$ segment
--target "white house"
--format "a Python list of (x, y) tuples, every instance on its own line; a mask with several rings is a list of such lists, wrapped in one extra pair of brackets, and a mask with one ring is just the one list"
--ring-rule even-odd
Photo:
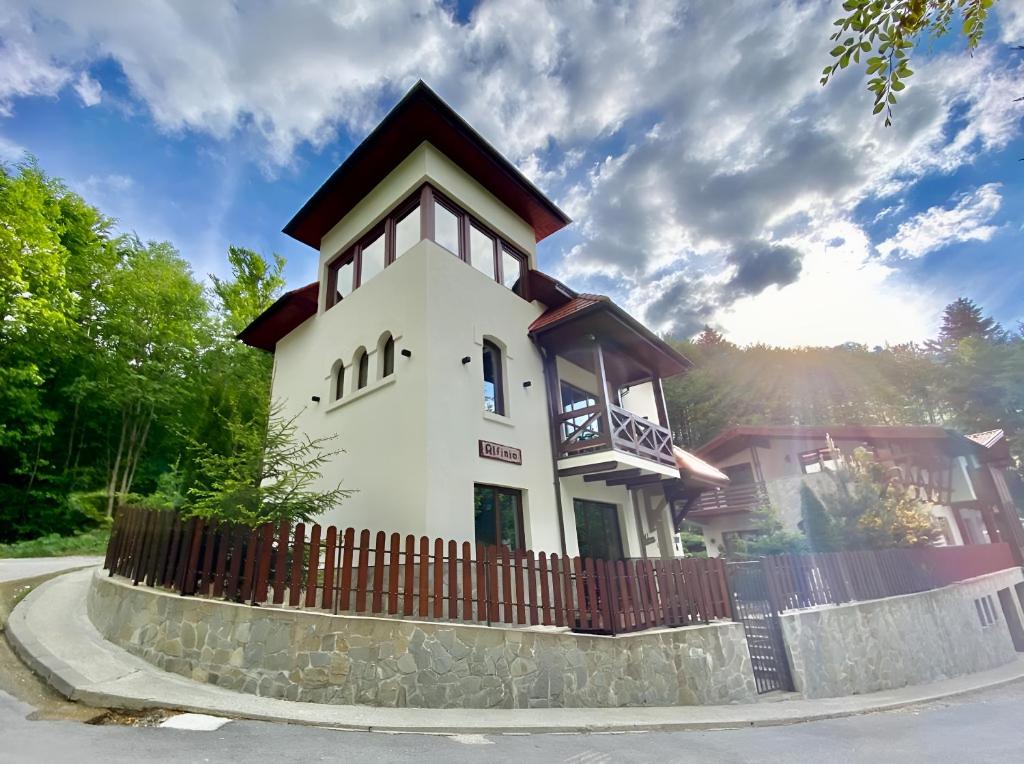
[(924, 502), (942, 533), (942, 543), (949, 545), (989, 544), (999, 540), (1009, 542), (1016, 557), (1023, 561), (1024, 533), (1008, 481), (1013, 479), (1008, 448), (1002, 430), (966, 436), (939, 426), (739, 426), (728, 429), (700, 447), (696, 455), (713, 463), (730, 478), (729, 486), (697, 496), (687, 508), (686, 519), (701, 525), (709, 556), (728, 552), (736, 539), (761, 534), (755, 511), (766, 502), (773, 507), (785, 529), (801, 530), (800, 486), (806, 483), (819, 494), (836, 490), (827, 471), (833, 468), (831, 446), (846, 456), (863, 447)]
[(679, 502), (726, 478), (673, 446), (660, 380), (685, 371), (689, 361), (604, 296), (579, 294), (536, 269), (536, 243), (567, 225), (570, 219), (421, 82), (412, 89), (291, 220), (283, 231), (319, 251), (319, 281), (286, 294), (239, 335), (245, 343), (274, 353), (273, 397), (310, 437), (337, 436), (334, 446), (345, 449), (323, 474), (324, 488), (342, 483), (358, 493), (320, 520), (332, 524), (607, 558), (672, 556)]

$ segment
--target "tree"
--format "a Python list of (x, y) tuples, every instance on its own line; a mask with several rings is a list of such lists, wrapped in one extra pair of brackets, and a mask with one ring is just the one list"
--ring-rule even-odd
[(829, 37), (836, 44), (829, 53), (835, 61), (824, 68), (820, 83), (825, 86), (841, 70), (865, 57), (865, 73), (868, 78), (868, 89), (874, 96), (873, 114), (885, 113), (885, 126), (892, 125), (892, 108), (897, 102), (897, 96), (906, 86), (905, 82), (912, 74), (909, 51), (924, 37), (940, 38), (946, 35), (953, 24), (959, 21), (959, 32), (966, 40), (968, 51), (977, 47), (984, 33), (988, 14), (996, 0), (847, 0), (842, 4), (846, 14), (835, 21), (836, 31)]
[(991, 341), (1001, 338), (1004, 334), (1003, 330), (992, 317), (984, 317), (980, 307), (969, 298), (961, 297), (945, 307), (938, 339), (928, 342), (928, 348), (935, 350), (948, 350), (954, 348), (962, 341), (969, 338)]
[(803, 529), (812, 552), (827, 552), (836, 550), (837, 542), (836, 533), (831, 515), (826, 510), (821, 500), (813, 490), (805, 482), (800, 486), (801, 513)]
[(327, 451), (324, 445), (336, 437), (311, 439), (307, 436), (297, 436), (297, 415), (285, 420), (279, 406), (272, 406), (267, 421), (243, 422), (227, 421), (236, 448), (229, 454), (214, 453), (204, 443), (196, 443), (197, 460), (211, 480), (209, 487), (190, 488), (184, 510), (186, 514), (254, 527), (269, 522), (308, 520), (338, 505), (353, 493), (339, 485), (329, 490), (319, 490), (314, 487), (322, 478), (321, 468), (341, 450)]
[(939, 539), (940, 532), (926, 507), (912, 496), (898, 481), (884, 474), (882, 466), (862, 448), (857, 448), (852, 455), (840, 457), (838, 469), (824, 471), (834, 482), (836, 490), (823, 496), (822, 501), (832, 526), (835, 549), (883, 549), (887, 548), (931, 545)]
[(712, 327), (708, 324), (705, 324), (703, 329), (695, 341), (696, 345), (709, 349), (714, 348), (734, 348), (733, 343), (729, 342), (722, 333)]

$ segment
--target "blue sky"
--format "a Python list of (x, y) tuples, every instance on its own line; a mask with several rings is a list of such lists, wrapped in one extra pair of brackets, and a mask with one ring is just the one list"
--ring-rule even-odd
[(314, 279), (317, 254), (280, 234), (281, 227), (408, 87), (422, 77), (570, 213), (576, 224), (539, 245), (540, 265), (580, 290), (607, 292), (658, 331), (684, 336), (709, 321), (740, 342), (787, 344), (885, 343), (932, 337), (943, 304), (966, 294), (1009, 327), (1024, 318), (1024, 161), (1024, 103), (1024, 61), (1009, 45), (1024, 40), (1022, 4), (1002, 0), (983, 47), (970, 57), (952, 42), (917, 51), (914, 75), (888, 131), (873, 118), (860, 74), (850, 70), (824, 90), (817, 83), (837, 8), (814, 2), (715, 3), (636, 2), (612, 8), (586, 3), (315, 3), (142, 3), (11, 1), (0, 15), (0, 157), (10, 163), (29, 151), (48, 170), (141, 237), (173, 241), (200, 275), (225, 272), (228, 243), (285, 255), (290, 287)]

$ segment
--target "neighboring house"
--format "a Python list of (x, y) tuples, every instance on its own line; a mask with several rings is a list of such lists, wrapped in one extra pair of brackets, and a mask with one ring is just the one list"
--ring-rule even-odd
[(1000, 540), (1010, 542), (1019, 561), (1023, 562), (1024, 532), (1007, 480), (1010, 457), (1002, 430), (966, 436), (938, 426), (743, 426), (730, 428), (696, 450), (697, 455), (717, 466), (731, 481), (727, 487), (703, 494), (690, 504), (685, 518), (702, 526), (709, 556), (728, 552), (735, 540), (760, 534), (755, 511), (766, 502), (772, 506), (786, 530), (801, 530), (800, 484), (807, 482), (819, 494), (835, 490), (833, 479), (823, 471), (834, 468), (830, 443), (845, 456), (862, 446), (927, 504), (947, 545), (985, 544)]
[(343, 485), (358, 492), (320, 521), (339, 525), (605, 558), (673, 556), (680, 503), (727, 480), (707, 464), (673, 447), (661, 381), (686, 370), (690, 362), (606, 297), (577, 293), (536, 269), (536, 243), (567, 225), (570, 219), (421, 82), (414, 87), (285, 226), (287, 234), (319, 251), (318, 281), (284, 295), (239, 335), (245, 343), (274, 353), (272, 394), (306, 437), (338, 436), (334, 446), (345, 450), (325, 468), (321, 486)]

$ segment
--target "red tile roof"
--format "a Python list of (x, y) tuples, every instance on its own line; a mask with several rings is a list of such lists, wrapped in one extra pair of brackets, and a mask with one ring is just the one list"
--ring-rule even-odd
[(599, 303), (610, 303), (610, 299), (603, 295), (585, 294), (579, 294), (561, 306), (547, 310), (531, 323), (528, 332), (533, 333), (564, 320), (571, 316), (584, 311)]

